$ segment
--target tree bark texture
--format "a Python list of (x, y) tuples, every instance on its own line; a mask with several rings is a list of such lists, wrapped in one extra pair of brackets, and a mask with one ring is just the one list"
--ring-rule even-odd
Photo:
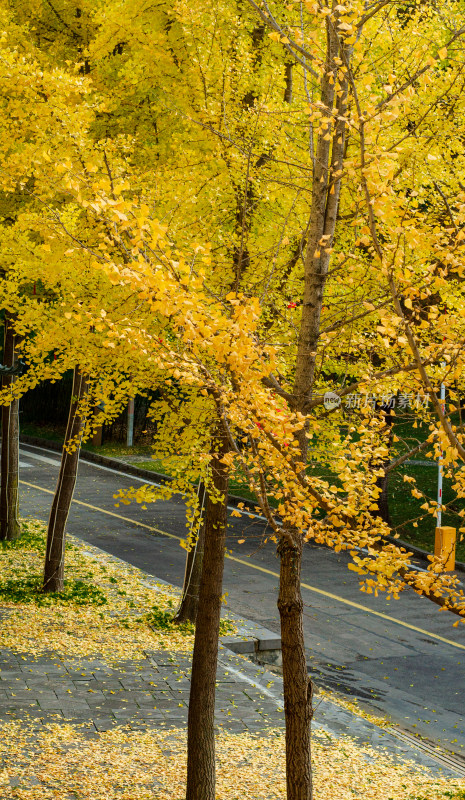
[(175, 623), (190, 622), (195, 625), (197, 617), (199, 598), (200, 583), (202, 571), (204, 553), (205, 533), (205, 526), (202, 512), (205, 500), (206, 492), (205, 483), (202, 481), (199, 486), (198, 493), (198, 499), (201, 515), (199, 519), (199, 526), (196, 539), (191, 548), (187, 554), (185, 572), (181, 602), (174, 618)]
[[(14, 399), (9, 406), (2, 406), (2, 432), (1, 465), (0, 514), (0, 540), (14, 540), (20, 536), (20, 528), (18, 518), (19, 459), (19, 399)], [(14, 367), (16, 363), (16, 348), (18, 338), (14, 330), (12, 317), (5, 311), (4, 326), (4, 348), (3, 361), (5, 366)], [(14, 375), (3, 375), (2, 380), (2, 388), (11, 388), (16, 379)]]
[[(69, 415), (65, 437), (57, 486), (53, 500), (48, 526), (43, 588), (43, 592), (57, 592), (63, 590), (64, 580), (64, 561), (66, 530), (66, 524), (73, 496), (76, 481), (81, 443), (85, 422), (81, 401), (85, 398), (88, 388), (86, 378), (77, 366), (74, 373)], [(67, 448), (71, 442), (74, 449), (70, 453)]]
[[(325, 70), (321, 80), (321, 95), (322, 107), (326, 108), (326, 121), (321, 124), (316, 141), (311, 202), (304, 267), (304, 282), (302, 310), (297, 349), (292, 408), (304, 414), (308, 412), (313, 390), (324, 293), (328, 274), (338, 213), (346, 133), (345, 115), (348, 95), (348, 75), (340, 78), (338, 92), (333, 77), (337, 72), (336, 60), (344, 48), (346, 60), (350, 60), (350, 53), (340, 42), (333, 22), (327, 21), (327, 45)], [(280, 573), (280, 590), (278, 604), (281, 622), (284, 703), (286, 727), (286, 764), (287, 800), (313, 800), (311, 756), (312, 684), (308, 676), (303, 628), (303, 606), (300, 588), (300, 577), (303, 542), (302, 531), (284, 529), (277, 549), (281, 560)], [(305, 427), (297, 436), (302, 463), (306, 465), (308, 446)]]
[[(376, 477), (376, 486), (381, 490), (377, 502), (377, 512), (375, 512), (386, 524), (391, 525), (391, 520), (389, 510), (389, 472), (385, 471), (383, 474)], [(383, 415), (386, 428), (388, 435), (388, 446), (390, 451), (392, 445), (393, 431), (392, 430), (394, 419), (390, 400), (388, 403), (380, 406), (376, 410)], [(391, 460), (388, 457), (381, 465), (373, 464), (373, 468), (379, 469), (382, 466), (384, 470), (388, 469)]]
[(188, 721), (187, 791), (185, 800), (215, 800), (215, 788), (216, 784), (214, 722), (215, 690), (224, 560), (228, 487), (228, 467), (220, 461), (229, 449), (223, 430), (219, 427), (217, 450), (211, 461), (211, 477), (208, 489), (205, 522), (205, 543), (193, 655)]
[(381, 518), (386, 524), (391, 525), (391, 520), (389, 510), (389, 497), (388, 493), (389, 485), (389, 473), (387, 473), (382, 476), (376, 478), (376, 485), (381, 489), (380, 494), (377, 500), (378, 513)]
[(278, 603), (281, 625), (284, 695), (284, 706), (286, 726), (286, 776), (288, 800), (312, 800), (311, 743), (311, 720), (313, 715), (312, 700), (312, 684), (308, 675), (303, 628), (303, 604), (300, 586), (301, 565), (303, 542), (300, 532), (293, 530), (284, 532), (288, 535), (282, 537), (278, 547), (280, 558), (280, 586)]
[(327, 109), (327, 130), (330, 131), (331, 109), (336, 111), (337, 120), (331, 137), (327, 137), (323, 131), (319, 133), (316, 146), (313, 175), (311, 208), (304, 268), (304, 284), (302, 312), (298, 343), (294, 386), (295, 408), (305, 413), (312, 389), (315, 375), (316, 354), (320, 332), (320, 325), (324, 291), (329, 268), (338, 212), (346, 133), (345, 113), (347, 109), (348, 79), (341, 80), (340, 91), (336, 94), (332, 76), (337, 69), (334, 60), (339, 54), (339, 41), (333, 25), (327, 24), (327, 53), (326, 66), (321, 85), (321, 101)]

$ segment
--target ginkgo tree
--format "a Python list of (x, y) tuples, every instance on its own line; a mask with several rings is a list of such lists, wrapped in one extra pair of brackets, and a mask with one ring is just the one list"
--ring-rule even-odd
[[(18, 356), (21, 340), (17, 330), (17, 299), (11, 290), (15, 283), (15, 272), (18, 261), (31, 262), (39, 242), (30, 234), (31, 221), (36, 213), (42, 214), (41, 205), (55, 196), (53, 185), (54, 180), (53, 155), (59, 153), (62, 158), (79, 142), (82, 128), (88, 125), (90, 108), (85, 101), (86, 89), (82, 80), (59, 68), (44, 70), (36, 58), (26, 30), (12, 19), (11, 10), (1, 7), (0, 14), (2, 33), (0, 48), (0, 79), (2, 86), (2, 120), (0, 131), (2, 142), (0, 162), (0, 187), (1, 287), (4, 330), (4, 360), (5, 374), (2, 383), (5, 396), (11, 395), (9, 404), (4, 405), (2, 411), (2, 483), (0, 503), (1, 511), (1, 539), (15, 538), (20, 532), (17, 518), (18, 496), (18, 398), (14, 386), (19, 369)], [(23, 282), (22, 292), (25, 297), (35, 293), (35, 279)]]
[[(308, 106), (315, 133), (312, 192), (296, 355), (286, 399), (290, 406), (306, 415), (323, 401), (316, 395), (324, 367), (323, 360), (341, 353), (340, 338), (348, 328), (355, 332), (355, 369), (346, 361), (344, 368), (352, 383), (342, 391), (364, 388), (367, 393), (395, 392), (407, 373), (410, 384), (427, 393), (437, 414), (439, 427), (431, 423), (440, 447), (447, 436), (449, 459), (462, 457), (461, 434), (454, 432), (434, 390), (438, 361), (456, 359), (463, 337), (461, 314), (448, 319), (448, 347), (439, 336), (431, 336), (431, 323), (437, 321), (440, 295), (452, 295), (451, 307), (460, 308), (464, 300), (455, 276), (462, 270), (461, 253), (455, 249), (452, 270), (450, 249), (455, 237), (460, 248), (462, 222), (457, 208), (452, 231), (429, 209), (425, 210), (415, 197), (429, 195), (444, 175), (434, 168), (444, 163), (435, 149), (452, 131), (437, 137), (430, 130), (442, 126), (436, 113), (439, 106), (449, 106), (454, 135), (453, 146), (459, 167), (461, 155), (460, 127), (463, 123), (462, 100), (457, 88), (462, 80), (463, 65), (454, 51), (464, 34), (458, 6), (451, 6), (441, 22), (440, 46), (433, 45), (438, 39), (438, 16), (433, 9), (397, 7), (380, 3), (369, 9), (356, 3), (344, 5), (295, 4), (273, 11), (250, 1), (258, 16), (269, 26), (271, 36), (298, 59), (309, 80), (318, 81), (318, 94)], [(301, 531), (291, 526), (288, 542), (281, 540), (282, 572), (280, 606), (283, 636), (283, 664), (285, 683), (299, 688), (289, 696), (301, 707), (300, 719), (288, 738), (288, 765), (297, 764), (298, 781), (288, 772), (288, 796), (310, 797), (308, 738), (304, 738), (312, 712), (305, 695), (306, 671), (301, 623), (301, 602), (299, 586)], [(330, 273), (345, 287), (338, 294), (354, 298), (354, 313), (338, 323), (328, 337), (322, 329), (323, 307), (334, 295)], [(386, 570), (386, 550), (375, 558), (370, 548), (367, 557), (353, 555), (358, 569), (372, 581), (389, 586), (406, 576), (402, 569)], [(437, 564), (433, 564), (428, 575), (407, 580), (434, 597)], [(298, 439), (302, 469), (307, 462), (308, 438), (312, 428), (309, 417)], [(422, 299), (425, 315), (422, 333), (416, 333), (407, 316), (417, 303), (416, 318), (419, 324)], [(381, 371), (359, 351), (379, 332), (373, 351)], [(300, 665), (294, 653), (287, 660), (285, 651), (300, 640)], [(358, 431), (365, 438), (376, 420), (372, 415)], [(293, 21), (300, 6), (304, 24)], [(379, 60), (377, 72), (372, 67), (372, 58)], [(433, 376), (428, 375), (427, 364), (433, 364)], [(373, 313), (360, 310), (365, 302)], [(382, 64), (389, 64), (389, 72), (383, 73)], [(462, 375), (462, 364), (458, 364), (457, 377)], [(378, 287), (373, 296), (366, 288)], [(376, 463), (376, 452), (368, 460)], [(447, 210), (447, 197), (441, 193)]]
[[(282, 627), (289, 798), (311, 797), (310, 741), (311, 699), (303, 641), (300, 571), (303, 542), (309, 538), (352, 553), (353, 567), (365, 575), (365, 587), (397, 593), (407, 585), (462, 614), (464, 601), (453, 576), (441, 575), (441, 561), (434, 560), (427, 574), (410, 570), (408, 555), (393, 544), (383, 545), (380, 536), (389, 529), (375, 515), (383, 466), (388, 453), (386, 420), (367, 406), (341, 426), (341, 412), (323, 410), (323, 392), (330, 387), (343, 398), (358, 390), (371, 395), (409, 389), (427, 391), (438, 418), (431, 421), (431, 442), (452, 461), (462, 458), (461, 430), (454, 430), (435, 393), (444, 360), (460, 384), (463, 301), (461, 287), (463, 210), (460, 199), (462, 110), (459, 5), (447, 6), (447, 15), (423, 6), (297, 3), (269, 5), (178, 5), (152, 13), (140, 8), (120, 31), (121, 6), (99, 9), (94, 21), (100, 25), (88, 54), (102, 53), (95, 79), (114, 107), (100, 115), (96, 130), (121, 133), (117, 110), (126, 99), (137, 112), (124, 118), (136, 140), (130, 179), (118, 198), (112, 196), (112, 173), (65, 167), (64, 186), (86, 212), (88, 228), (74, 233), (55, 216), (54, 235), (76, 237), (76, 246), (92, 252), (92, 269), (102, 270), (114, 286), (127, 287), (145, 310), (125, 337), (136, 343), (144, 329), (144, 346), (136, 354), (148, 386), (190, 387), (201, 425), (199, 460), (209, 468), (204, 571), (201, 583), (189, 722), (188, 798), (214, 798), (213, 700), (225, 528), (228, 474), (239, 467), (244, 472), (277, 541), (281, 562), (280, 610)], [(331, 464), (339, 485), (307, 472), (309, 441), (315, 455)], [(441, 303), (448, 302), (447, 326), (440, 318)], [(106, 326), (116, 323), (105, 302)], [(271, 495), (278, 499), (278, 518), (269, 503)], [(224, 47), (224, 32), (237, 38)], [(73, 320), (82, 310), (67, 310)]]
[[(288, 548), (295, 557), (295, 530), (304, 539), (309, 538), (352, 553), (354, 567), (367, 575), (366, 587), (384, 590), (396, 596), (406, 586), (436, 599), (462, 616), (465, 612), (464, 599), (455, 577), (441, 574), (441, 559), (434, 560), (429, 571), (420, 575), (410, 567), (409, 554), (392, 544), (381, 547), (380, 533), (387, 532), (381, 520), (373, 521), (373, 505), (379, 492), (370, 462), (384, 456), (385, 446), (381, 433), (383, 420), (368, 413), (358, 424), (358, 441), (353, 441), (353, 428), (340, 438), (339, 471), (340, 487), (330, 486), (326, 480), (306, 475), (299, 438), (307, 428), (307, 438), (315, 435), (324, 424), (317, 412), (294, 412), (284, 397), (268, 385), (280, 361), (279, 349), (259, 343), (260, 307), (257, 301), (231, 291), (224, 300), (213, 302), (206, 282), (205, 267), (192, 272), (190, 263), (166, 241), (161, 225), (146, 216), (141, 227), (137, 226), (142, 211), (128, 200), (119, 203), (119, 212), (127, 219), (120, 222), (121, 234), (134, 259), (118, 261), (110, 247), (99, 264), (114, 285), (128, 285), (159, 320), (165, 319), (166, 336), (148, 335), (143, 361), (152, 364), (151, 379), (196, 389), (199, 406), (205, 405), (203, 420), (209, 425), (213, 454), (202, 458), (210, 463), (209, 498), (207, 505), (204, 574), (201, 586), (192, 682), (191, 733), (196, 732), (199, 745), (189, 751), (192, 782), (187, 791), (202, 785), (212, 787), (213, 747), (205, 721), (200, 728), (197, 719), (210, 708), (213, 695), (209, 679), (208, 658), (214, 656), (219, 615), (225, 526), (225, 500), (228, 471), (239, 465), (247, 476), (262, 511), (269, 522), (281, 550)], [(292, 788), (304, 785), (305, 773), (290, 766), (289, 781)], [(126, 499), (154, 499), (154, 491), (148, 487), (126, 494)], [(97, 218), (112, 212), (103, 197), (95, 205)], [(269, 503), (270, 494), (278, 498), (278, 518)], [(297, 637), (283, 626), (289, 648)], [(296, 717), (295, 708), (289, 719), (290, 734)], [(367, 548), (367, 558), (359, 555), (360, 546)], [(238, 447), (237, 439), (242, 438), (248, 449)], [(164, 496), (176, 487), (164, 488)], [(213, 583), (205, 577), (215, 575)]]
[[(106, 419), (117, 416), (130, 393), (137, 389), (137, 378), (128, 369), (130, 354), (114, 342), (126, 342), (123, 335), (118, 339), (109, 326), (103, 325), (105, 303), (130, 327), (132, 304), (129, 294), (113, 289), (102, 272), (92, 271), (90, 253), (101, 241), (86, 218), (86, 202), (79, 194), (80, 183), (72, 178), (76, 166), (86, 174), (105, 174), (116, 219), (122, 216), (118, 210), (118, 195), (124, 182), (116, 159), (111, 158), (111, 143), (99, 150), (89, 132), (90, 122), (95, 119), (95, 98), (90, 96), (90, 85), (79, 76), (45, 64), (42, 54), (30, 44), (23, 29), (13, 25), (6, 15), (0, 62), (0, 79), (8, 88), (4, 118), (10, 117), (8, 146), (3, 149), (0, 176), (4, 214), (1, 247), (3, 280), (0, 285), (0, 299), (5, 315), (7, 369), (14, 368), (19, 353), (27, 372), (21, 377), (7, 375), (1, 394), (4, 421), (2, 443), (2, 534), (11, 539), (17, 531), (18, 461), (18, 398), (42, 380), (57, 381), (67, 369), (73, 369), (75, 377), (71, 400), (70, 415), (59, 477), (50, 515), (44, 574), (44, 592), (63, 589), (65, 528), (75, 483), (81, 440), (102, 420), (90, 413), (95, 404), (104, 402)], [(70, 246), (81, 229), (86, 229), (86, 248)], [(50, 235), (50, 220), (66, 235), (60, 239)], [(115, 174), (108, 177), (110, 159)]]

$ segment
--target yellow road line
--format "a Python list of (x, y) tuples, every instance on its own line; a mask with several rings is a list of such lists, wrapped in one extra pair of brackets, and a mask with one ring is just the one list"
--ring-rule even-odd
[[(162, 530), (139, 521), (133, 520), (115, 512), (110, 511), (97, 506), (80, 501), (73, 498), (72, 503), (83, 506), (92, 510), (109, 515), (127, 522), (137, 525), (153, 532), (156, 532), (165, 536), (176, 540), (180, 542), (184, 540), (181, 537), (174, 535)], [(34, 484), (19, 480), (19, 483), (32, 488), (51, 494), (55, 494), (55, 491), (49, 490)]]
[[(355, 602), (302, 582), (301, 587), (309, 591), (336, 601), (348, 606), (396, 624), (408, 629), (425, 635), (433, 639), (443, 642), (456, 648), (465, 650), (465, 645), (453, 641), (385, 614), (368, 608)], [(73, 503), (116, 518), (178, 541), (183, 541), (181, 537), (169, 533), (158, 528), (111, 511), (77, 500), (73, 499)], [(237, 563), (275, 577), (279, 579), (279, 573), (226, 553), (226, 558)], [(21, 480), (20, 483), (31, 488), (51, 494), (56, 492)]]
[[(391, 622), (398, 624), (409, 629), (426, 635), (431, 638), (444, 642), (460, 649), (465, 649), (465, 645), (460, 644), (448, 639), (390, 616), (381, 612), (375, 611), (353, 601), (348, 600), (332, 593), (320, 589), (305, 583), (301, 582), (301, 587), (312, 592), (337, 601), (349, 606)], [(267, 569), (232, 556), (227, 557), (241, 564), (248, 566), (265, 573), (279, 578), (279, 573)]]

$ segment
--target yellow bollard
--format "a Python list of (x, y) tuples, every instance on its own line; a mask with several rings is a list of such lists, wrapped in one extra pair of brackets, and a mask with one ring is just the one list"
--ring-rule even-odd
[(444, 570), (446, 571), (453, 571), (455, 567), (456, 537), (456, 529), (453, 527), (446, 527), (439, 527), (435, 529), (435, 542), (434, 555), (442, 558), (446, 558)]

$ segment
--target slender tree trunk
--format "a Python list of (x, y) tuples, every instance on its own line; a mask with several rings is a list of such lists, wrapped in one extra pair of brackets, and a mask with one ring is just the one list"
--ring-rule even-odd
[[(378, 515), (386, 524), (391, 525), (391, 520), (389, 510), (389, 473), (386, 473), (376, 478), (376, 485), (380, 490), (380, 494), (377, 500), (377, 511), (374, 516)], [(386, 427), (388, 434), (388, 445), (389, 451), (391, 450), (393, 435), (393, 427), (394, 419), (392, 413), (392, 409), (390, 399), (387, 404), (382, 405), (378, 412), (383, 414)], [(384, 470), (389, 466), (390, 458), (388, 457), (382, 464)], [(379, 464), (375, 465), (379, 469)]]
[(205, 524), (205, 543), (193, 656), (188, 721), (188, 747), (186, 800), (215, 800), (215, 753), (214, 722), (215, 690), (224, 559), (227, 512), (228, 478), (228, 467), (220, 461), (228, 450), (228, 443), (220, 425), (219, 425), (217, 451), (211, 460), (211, 479), (208, 491)]
[[(19, 537), (20, 529), (18, 518), (19, 459), (19, 399), (14, 399), (9, 406), (2, 406), (2, 432), (1, 465), (0, 514), (0, 540), (13, 540)], [(4, 350), (3, 361), (5, 366), (14, 367), (16, 363), (16, 355), (15, 351), (18, 338), (14, 330), (12, 317), (5, 311), (4, 326)], [(4, 375), (2, 379), (2, 388), (11, 388), (16, 378), (12, 375)]]
[(377, 500), (378, 513), (381, 518), (386, 524), (391, 525), (391, 520), (389, 510), (389, 499), (388, 495), (389, 483), (389, 473), (388, 473), (376, 479), (376, 484), (381, 490), (380, 494)]
[[(345, 114), (347, 109), (348, 85), (347, 73), (334, 82), (341, 45), (337, 35), (335, 23), (327, 21), (327, 40), (326, 63), (321, 82), (321, 101), (326, 111), (317, 138), (313, 173), (312, 194), (304, 268), (304, 283), (301, 318), (295, 368), (293, 409), (306, 415), (312, 396), (319, 339), (322, 307), (338, 213), (346, 134)], [(303, 541), (301, 532), (294, 530), (283, 531), (278, 550), (281, 559), (279, 607), (281, 622), (283, 669), (283, 682), (286, 728), (286, 758), (287, 800), (313, 800), (310, 739), (312, 712), (311, 683), (308, 677), (303, 629), (302, 604), (300, 589), (300, 576)], [(307, 463), (307, 442), (305, 428), (297, 437), (303, 465)], [(351, 50), (343, 45), (345, 60), (350, 64)], [(331, 130), (333, 111), (336, 119), (331, 135), (326, 134)]]
[(283, 662), (284, 704), (286, 727), (286, 765), (287, 797), (293, 800), (309, 800), (312, 796), (311, 744), (311, 720), (313, 715), (312, 700), (312, 684), (308, 675), (302, 616), (303, 606), (300, 585), (301, 562), (303, 543), (301, 533), (296, 530), (290, 530), (281, 538), (278, 548), (280, 559), (280, 586), (278, 602), (281, 624), (282, 656)]
[[(77, 474), (81, 442), (85, 421), (82, 409), (81, 403), (87, 392), (88, 388), (86, 379), (77, 366), (74, 371), (72, 394), (70, 404), (70, 408), (57, 486), (52, 505), (48, 526), (43, 588), (44, 592), (56, 592), (63, 590), (64, 580), (64, 563), (66, 524), (72, 500)], [(70, 450), (66, 449), (71, 445)]]
[(173, 621), (177, 623), (187, 622), (196, 623), (198, 608), (200, 584), (203, 563), (205, 534), (205, 525), (202, 516), (202, 512), (206, 494), (205, 483), (202, 481), (199, 485), (198, 494), (199, 510), (200, 508), (199, 526), (196, 539), (187, 554), (185, 572), (181, 602)]
[(285, 64), (285, 84), (284, 101), (288, 103), (292, 103), (293, 89), (293, 63), (294, 62), (290, 61)]
[[(284, 706), (286, 729), (286, 770), (287, 800), (313, 800), (313, 791), (311, 756), (311, 722), (313, 714), (312, 699), (312, 683), (308, 674), (303, 625), (303, 603), (300, 586), (303, 543), (302, 532), (295, 528), (284, 528), (278, 545), (278, 554), (280, 558), (280, 584), (278, 602), (281, 628)], [(308, 443), (304, 430), (297, 435), (303, 464), (307, 463)]]

